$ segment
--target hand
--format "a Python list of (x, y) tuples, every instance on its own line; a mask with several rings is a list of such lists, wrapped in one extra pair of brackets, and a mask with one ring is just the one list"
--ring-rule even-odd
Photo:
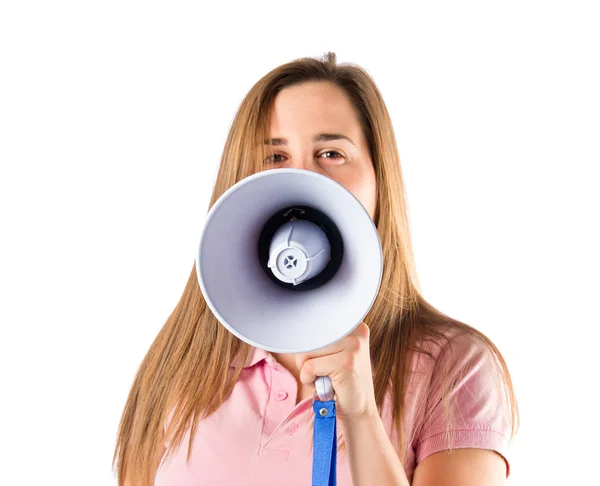
[(304, 384), (313, 384), (318, 376), (330, 376), (336, 399), (336, 413), (339, 419), (347, 422), (364, 415), (377, 414), (370, 357), (369, 338), (369, 327), (362, 321), (352, 333), (330, 346), (308, 353), (303, 353), (296, 355), (296, 364), (300, 372), (300, 381)]

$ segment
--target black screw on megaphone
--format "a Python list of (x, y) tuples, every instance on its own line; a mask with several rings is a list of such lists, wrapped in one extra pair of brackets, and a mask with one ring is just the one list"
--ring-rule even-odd
[[(267, 222), (262, 229), (258, 242), (258, 253), (260, 265), (267, 276), (274, 282), (280, 286), (290, 290), (299, 291), (314, 290), (324, 285), (331, 280), (338, 270), (342, 262), (344, 250), (341, 233), (333, 221), (324, 213), (308, 206), (288, 206), (276, 212)], [(319, 274), (296, 285), (279, 280), (268, 267), (270, 246), (271, 242), (276, 231), (283, 225), (293, 219), (307, 220), (317, 225), (326, 236), (330, 244), (331, 250), (330, 260), (325, 268)], [(294, 268), (297, 263), (297, 259), (289, 254), (284, 261), (286, 268), (293, 268), (288, 265), (289, 258), (294, 258)]]

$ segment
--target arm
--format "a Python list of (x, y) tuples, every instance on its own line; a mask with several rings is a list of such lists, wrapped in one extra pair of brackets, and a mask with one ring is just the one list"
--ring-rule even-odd
[(418, 465), (413, 476), (413, 486), (453, 486), (457, 485), (466, 486), (501, 486), (505, 484), (506, 465), (504, 459), (494, 451), (484, 449), (466, 448), (450, 451), (443, 451), (430, 455)]
[(407, 479), (402, 465), (389, 439), (380, 416), (374, 414), (368, 415), (364, 414), (352, 420), (340, 421), (340, 425), (343, 429), (347, 447), (352, 478), (355, 486), (389, 485), (400, 486), (479, 486), (501, 486), (505, 484), (506, 465), (502, 456), (492, 450), (469, 448), (443, 451), (430, 455), (417, 466), (411, 484)]
[(379, 485), (410, 486), (400, 460), (392, 444), (389, 439), (379, 414), (362, 414), (354, 419), (340, 419), (340, 426), (343, 430), (347, 448), (352, 478), (354, 486), (366, 486)]

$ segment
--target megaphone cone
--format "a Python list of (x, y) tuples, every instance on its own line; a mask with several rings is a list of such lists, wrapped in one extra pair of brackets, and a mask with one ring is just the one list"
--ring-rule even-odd
[(196, 261), (198, 281), (207, 304), (217, 319), (232, 333), (247, 343), (271, 352), (288, 354), (308, 352), (328, 346), (346, 336), (364, 319), (378, 294), (382, 275), (382, 251), (377, 229), (364, 207), (348, 190), (330, 178), (311, 171), (281, 168), (260, 172), (247, 177), (230, 188), (219, 198), (208, 213), (202, 233)]

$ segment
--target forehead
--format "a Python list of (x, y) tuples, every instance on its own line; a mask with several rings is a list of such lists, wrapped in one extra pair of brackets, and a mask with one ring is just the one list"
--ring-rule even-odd
[[(279, 131), (291, 130), (310, 133), (325, 131), (339, 132), (356, 135), (360, 128), (356, 112), (346, 93), (340, 88), (330, 82), (309, 82), (285, 88), (277, 94), (271, 107), (268, 125), (268, 129), (274, 136)], [(282, 132), (278, 135), (287, 135)]]

